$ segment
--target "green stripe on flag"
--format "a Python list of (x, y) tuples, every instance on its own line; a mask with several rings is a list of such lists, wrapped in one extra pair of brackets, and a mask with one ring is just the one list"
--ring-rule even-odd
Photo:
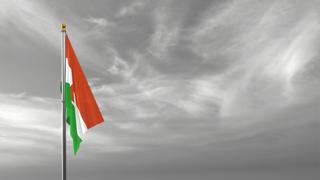
[(74, 155), (75, 154), (76, 154), (80, 146), (81, 141), (82, 141), (77, 133), (77, 128), (76, 119), (75, 108), (73, 104), (72, 105), (72, 100), (70, 84), (66, 82), (65, 87), (65, 97), (66, 115), (67, 122), (70, 126), (70, 133), (73, 140)]

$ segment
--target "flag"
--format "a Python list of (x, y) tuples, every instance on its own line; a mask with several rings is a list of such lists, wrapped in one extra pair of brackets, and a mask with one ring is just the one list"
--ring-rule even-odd
[(104, 121), (101, 113), (96, 102), (93, 94), (87, 81), (84, 73), (80, 65), (67, 35), (66, 36), (65, 40), (66, 64), (66, 71), (65, 96), (66, 118), (67, 122), (70, 126), (70, 132), (73, 142), (74, 155), (76, 154), (83, 139), (83, 136), (86, 131), (96, 125)]

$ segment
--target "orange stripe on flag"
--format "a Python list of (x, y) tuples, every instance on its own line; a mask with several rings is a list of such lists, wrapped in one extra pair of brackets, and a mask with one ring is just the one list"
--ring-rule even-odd
[(75, 97), (75, 103), (78, 108), (83, 119), (88, 129), (104, 121), (101, 113), (96, 102), (93, 94), (86, 79), (85, 75), (79, 63), (75, 53), (69, 40), (68, 36), (66, 36), (66, 58), (68, 58), (69, 65), (72, 71), (72, 77), (73, 83), (71, 89), (73, 95), (74, 93)]

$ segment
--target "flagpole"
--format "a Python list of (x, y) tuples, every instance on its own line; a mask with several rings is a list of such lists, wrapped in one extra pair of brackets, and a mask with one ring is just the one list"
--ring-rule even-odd
[(62, 94), (61, 92), (62, 108), (62, 159), (61, 164), (62, 162), (62, 174), (61, 178), (62, 180), (66, 180), (66, 117), (65, 98), (65, 94), (66, 68), (65, 40), (66, 32), (66, 26), (65, 24), (61, 24), (61, 84), (62, 82), (61, 88)]

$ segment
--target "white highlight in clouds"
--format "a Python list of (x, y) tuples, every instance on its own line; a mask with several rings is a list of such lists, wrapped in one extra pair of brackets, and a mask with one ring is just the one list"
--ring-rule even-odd
[(115, 24), (113, 23), (108, 21), (107, 19), (103, 18), (98, 18), (91, 17), (84, 19), (84, 20), (95, 25), (99, 27), (103, 27), (112, 26)]
[[(28, 163), (27, 165), (34, 164), (42, 163), (41, 156), (51, 157), (58, 154), (60, 152), (59, 148), (61, 133), (61, 101), (57, 99), (37, 97), (31, 97), (21, 94), (16, 95), (4, 94), (0, 94), (0, 130), (1, 128), (0, 137), (0, 154), (4, 154), (6, 156), (5, 161), (0, 161), (1, 166), (4, 162), (6, 166), (12, 165), (16, 166), (20, 165), (23, 166), (27, 164), (21, 162), (21, 159), (25, 159)], [(99, 131), (91, 131), (86, 134), (86, 141), (83, 142), (81, 149), (87, 149), (92, 145), (94, 151), (100, 151), (106, 148), (108, 152), (117, 152), (130, 150), (130, 147), (126, 145), (122, 145), (114, 141), (112, 136), (108, 137), (104, 134), (99, 134)], [(69, 129), (67, 129), (67, 145), (68, 151), (72, 152), (71, 138), (69, 134)]]
[[(295, 5), (277, 2), (265, 2), (257, 3), (254, 1), (247, 1), (243, 2), (226, 2), (221, 9), (215, 9), (218, 7), (213, 7), (204, 13), (202, 21), (197, 26), (192, 28), (190, 39), (192, 43), (193, 51), (203, 58), (208, 62), (221, 61), (227, 57), (227, 65), (221, 69), (221, 73), (212, 75), (208, 74), (199, 79), (211, 84), (211, 88), (216, 98), (220, 99), (220, 115), (224, 116), (244, 114), (264, 109), (273, 108), (290, 105), (295, 100), (294, 93), (298, 86), (293, 82), (296, 76), (304, 69), (304, 65), (308, 63), (317, 55), (317, 51), (313, 47), (317, 46), (319, 31), (319, 26), (317, 17), (313, 12), (306, 9), (298, 9), (297, 5), (303, 5), (297, 2)], [(250, 3), (251, 9), (247, 8)]]
[(123, 60), (117, 56), (114, 57), (114, 61), (113, 65), (107, 70), (113, 74), (118, 74), (122, 73), (126, 74), (126, 73), (129, 69), (129, 65)]
[(137, 12), (143, 8), (144, 8), (145, 4), (141, 1), (134, 1), (134, 2), (130, 4), (127, 6), (121, 8), (120, 10), (116, 15), (116, 17), (121, 17), (133, 15), (137, 13)]
[[(112, 58), (113, 56), (113, 62), (112, 66), (107, 69), (107, 71), (114, 75), (118, 75), (124, 77), (126, 81), (132, 82), (130, 81), (135, 81), (135, 79), (133, 76), (134, 72), (135, 72), (139, 65), (139, 59), (135, 58), (135, 62), (132, 64), (130, 64), (119, 56), (117, 51), (116, 51), (113, 49), (109, 49), (109, 51), (111, 55)], [(134, 55), (135, 57), (135, 54)]]
[[(54, 138), (59, 136), (60, 115), (59, 110), (59, 102), (60, 101), (48, 98), (36, 98), (18, 95), (10, 95), (6, 94), (4, 95), (0, 94), (0, 110), (1, 108), (0, 117), (1, 122), (0, 126), (2, 130), (0, 134), (0, 141), (2, 145), (0, 148), (0, 153), (6, 153), (7, 156), (13, 158), (6, 161), (12, 161), (7, 165), (13, 164), (17, 165), (15, 160), (19, 160), (15, 156), (21, 157), (24, 159), (28, 159), (28, 162), (38, 163), (41, 159), (33, 159), (36, 151), (39, 155), (46, 153), (54, 154), (55, 152), (53, 147), (55, 147), (58, 139)], [(6, 151), (7, 148), (11, 151)], [(15, 151), (19, 149), (20, 151)]]
[(267, 64), (265, 68), (265, 72), (276, 79), (281, 77), (285, 82), (286, 86), (285, 93), (290, 96), (290, 91), (293, 91), (294, 85), (291, 83), (294, 77), (299, 71), (303, 70), (305, 64), (306, 64), (315, 56), (317, 52), (316, 53), (312, 47), (316, 45), (315, 41), (317, 37), (320, 33), (320, 28), (318, 24), (314, 21), (314, 17), (310, 16), (305, 20), (300, 23), (294, 30), (295, 32), (291, 33), (292, 38), (288, 44), (286, 42), (284, 45), (283, 51), (281, 51), (275, 55), (273, 60)]
[(159, 58), (163, 58), (167, 56), (167, 51), (169, 51), (170, 47), (172, 47), (176, 45), (179, 35), (180, 28), (178, 23), (173, 23), (167, 13), (168, 10), (165, 8), (161, 8), (156, 11), (155, 10), (154, 19), (154, 33), (151, 35), (150, 40), (150, 45), (147, 50), (153, 55)]
[(35, 1), (30, 1), (18, 0), (12, 1), (0, 0), (0, 20), (1, 18), (0, 26), (6, 27), (5, 26), (11, 23), (20, 28), (18, 29), (27, 35), (31, 36), (39, 41), (39, 37), (46, 40), (50, 42), (50, 45), (54, 45), (54, 46), (58, 47), (59, 43), (56, 39), (59, 39), (59, 26), (60, 22), (43, 6), (39, 3)]

